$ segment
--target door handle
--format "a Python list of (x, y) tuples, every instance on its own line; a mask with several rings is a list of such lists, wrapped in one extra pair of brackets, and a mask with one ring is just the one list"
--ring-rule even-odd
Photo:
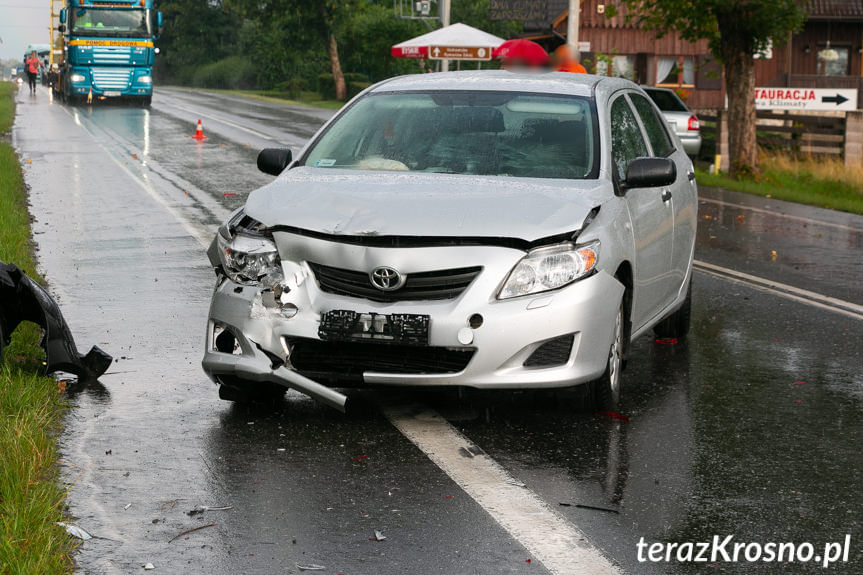
[(663, 190), (661, 197), (661, 198), (663, 202), (667, 202), (671, 200), (672, 196), (671, 192), (668, 190)]
[(689, 181), (691, 181), (695, 180), (695, 176), (696, 178), (694, 171), (689, 171), (687, 175)]

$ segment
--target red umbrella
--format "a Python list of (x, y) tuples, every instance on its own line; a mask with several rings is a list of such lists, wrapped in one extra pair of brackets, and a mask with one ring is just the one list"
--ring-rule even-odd
[(532, 41), (523, 39), (512, 39), (504, 42), (493, 51), (492, 58), (523, 64), (529, 66), (543, 66), (547, 65), (549, 61), (549, 57), (545, 50), (538, 44)]

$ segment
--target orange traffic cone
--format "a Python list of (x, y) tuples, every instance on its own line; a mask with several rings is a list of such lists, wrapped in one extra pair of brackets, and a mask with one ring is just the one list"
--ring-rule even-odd
[(92, 86), (89, 90), (89, 91), (86, 102), (88, 103), (86, 104), (92, 104), (93, 100)]
[(207, 139), (207, 138), (208, 137), (203, 134), (202, 124), (202, 120), (198, 119), (196, 131), (193, 137), (198, 140), (202, 140)]

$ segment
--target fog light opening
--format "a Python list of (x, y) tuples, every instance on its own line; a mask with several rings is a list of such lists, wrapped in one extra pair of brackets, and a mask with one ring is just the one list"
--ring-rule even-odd
[(484, 320), (481, 314), (474, 314), (469, 317), (468, 324), (471, 329), (477, 329), (482, 326)]
[(223, 353), (229, 353), (233, 355), (242, 355), (242, 351), (236, 336), (223, 326), (216, 325), (214, 326), (213, 341), (213, 346), (216, 351)]

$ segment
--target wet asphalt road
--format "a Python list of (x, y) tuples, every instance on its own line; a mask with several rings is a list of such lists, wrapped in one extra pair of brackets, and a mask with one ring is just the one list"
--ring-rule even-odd
[[(81, 573), (136, 573), (149, 561), (159, 573), (299, 573), (298, 565), (319, 564), (330, 574), (483, 574), (548, 572), (529, 550), (391, 424), (375, 405), (381, 401), (430, 406), (629, 573), (823, 573), (815, 564), (713, 563), (693, 565), (638, 563), (637, 541), (704, 541), (733, 534), (736, 541), (826, 543), (852, 535), (850, 562), (831, 568), (836, 573), (863, 573), (861, 517), (863, 367), (861, 319), (701, 272), (694, 274), (693, 330), (687, 342), (665, 347), (646, 337), (636, 340), (623, 382), (622, 420), (572, 412), (565, 393), (433, 393), (365, 392), (357, 395), (366, 407), (344, 416), (291, 392), (278, 410), (252, 409), (221, 402), (200, 367), (207, 308), (214, 278), (203, 251), (217, 224), (255, 188), (271, 180), (253, 168), (257, 149), (277, 142), (297, 149), (331, 112), (170, 90), (158, 91), (151, 110), (118, 107), (66, 108), (40, 90), (36, 98), (20, 92), (13, 138), (24, 163), (41, 266), (81, 348), (97, 343), (117, 359), (99, 385), (71, 389), (73, 409), (62, 442), (64, 479), (70, 484), (69, 511), (77, 523), (98, 537), (83, 544), (77, 559)], [(703, 192), (696, 259), (856, 304), (863, 304), (863, 218), (726, 192)], [(189, 138), (200, 116), (209, 138), (201, 144)], [(197, 505), (233, 507), (188, 515)], [(377, 529), (388, 539), (371, 542)], [(180, 532), (214, 524), (174, 539)]]

